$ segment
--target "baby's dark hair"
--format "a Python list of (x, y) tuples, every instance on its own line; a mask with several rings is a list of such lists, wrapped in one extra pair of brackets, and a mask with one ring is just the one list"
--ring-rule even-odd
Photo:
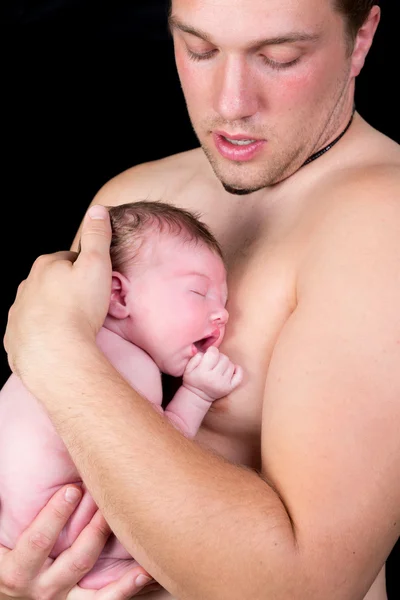
[(138, 255), (143, 244), (147, 239), (149, 234), (155, 231), (161, 234), (165, 233), (183, 237), (185, 241), (196, 243), (202, 243), (219, 256), (223, 260), (221, 247), (207, 226), (201, 222), (199, 214), (159, 201), (147, 201), (143, 200), (114, 206), (108, 206), (112, 229), (112, 239), (110, 251), (113, 269), (121, 273), (125, 273), (126, 269)]

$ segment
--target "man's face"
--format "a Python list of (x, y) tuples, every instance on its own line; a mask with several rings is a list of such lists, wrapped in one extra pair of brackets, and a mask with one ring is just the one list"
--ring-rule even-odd
[(346, 43), (344, 18), (333, 10), (331, 0), (173, 0), (171, 22), (177, 67), (192, 124), (202, 146), (217, 176), (227, 188), (237, 193), (256, 190), (280, 181), (295, 172), (311, 154), (325, 145), (344, 128), (343, 116), (352, 104), (354, 84)]
[(150, 355), (163, 372), (176, 376), (181, 376), (189, 360), (198, 351), (205, 351), (209, 345), (219, 346), (224, 336), (228, 314), (225, 308), (227, 293), (226, 270), (220, 257), (203, 244), (184, 241), (181, 236), (160, 234), (149, 241), (143, 250), (143, 258), (130, 274), (131, 287), (127, 297), (131, 323), (130, 340), (138, 345)]

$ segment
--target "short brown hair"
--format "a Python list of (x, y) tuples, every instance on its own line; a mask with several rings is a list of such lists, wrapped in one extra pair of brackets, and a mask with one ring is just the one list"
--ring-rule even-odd
[(334, 9), (344, 16), (346, 24), (346, 32), (348, 36), (350, 44), (353, 45), (355, 39), (358, 32), (368, 17), (371, 10), (374, 5), (379, 5), (380, 0), (333, 0)]
[[(366, 20), (373, 6), (380, 4), (380, 0), (332, 0), (333, 2), (334, 9), (341, 14), (342, 14), (345, 19), (346, 25), (346, 33), (349, 43), (349, 47), (352, 48), (355, 38), (359, 30)], [(172, 0), (170, 0), (168, 13), (170, 17), (172, 13)]]
[(183, 237), (187, 241), (195, 243), (202, 243), (213, 251), (223, 260), (221, 247), (207, 226), (201, 222), (198, 214), (160, 201), (147, 201), (143, 200), (114, 206), (108, 206), (112, 228), (112, 238), (110, 251), (113, 269), (123, 274), (127, 267), (138, 255), (143, 243), (151, 232), (165, 233)]

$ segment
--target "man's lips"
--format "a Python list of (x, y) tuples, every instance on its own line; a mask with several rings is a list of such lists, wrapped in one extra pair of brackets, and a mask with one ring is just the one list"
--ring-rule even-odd
[(225, 158), (230, 160), (242, 162), (251, 160), (262, 148), (267, 142), (263, 139), (258, 139), (251, 136), (251, 134), (232, 134), (222, 131), (214, 131), (212, 134), (215, 145), (219, 153)]
[(221, 130), (217, 130), (213, 132), (217, 135), (224, 137), (230, 140), (239, 141), (247, 140), (262, 141), (262, 138), (259, 138), (255, 136), (250, 133), (245, 132), (243, 133), (239, 133), (231, 134), (225, 131)]

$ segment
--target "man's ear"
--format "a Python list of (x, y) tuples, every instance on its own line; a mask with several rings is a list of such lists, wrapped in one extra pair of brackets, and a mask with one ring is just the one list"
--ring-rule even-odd
[(111, 316), (118, 319), (125, 319), (129, 314), (129, 309), (126, 302), (127, 293), (129, 288), (129, 282), (126, 277), (115, 271), (112, 274), (112, 285), (110, 302), (108, 314)]
[(352, 76), (357, 77), (364, 65), (366, 57), (373, 41), (374, 36), (380, 20), (381, 11), (379, 6), (375, 5), (372, 8), (367, 19), (358, 32), (355, 41), (352, 56)]

